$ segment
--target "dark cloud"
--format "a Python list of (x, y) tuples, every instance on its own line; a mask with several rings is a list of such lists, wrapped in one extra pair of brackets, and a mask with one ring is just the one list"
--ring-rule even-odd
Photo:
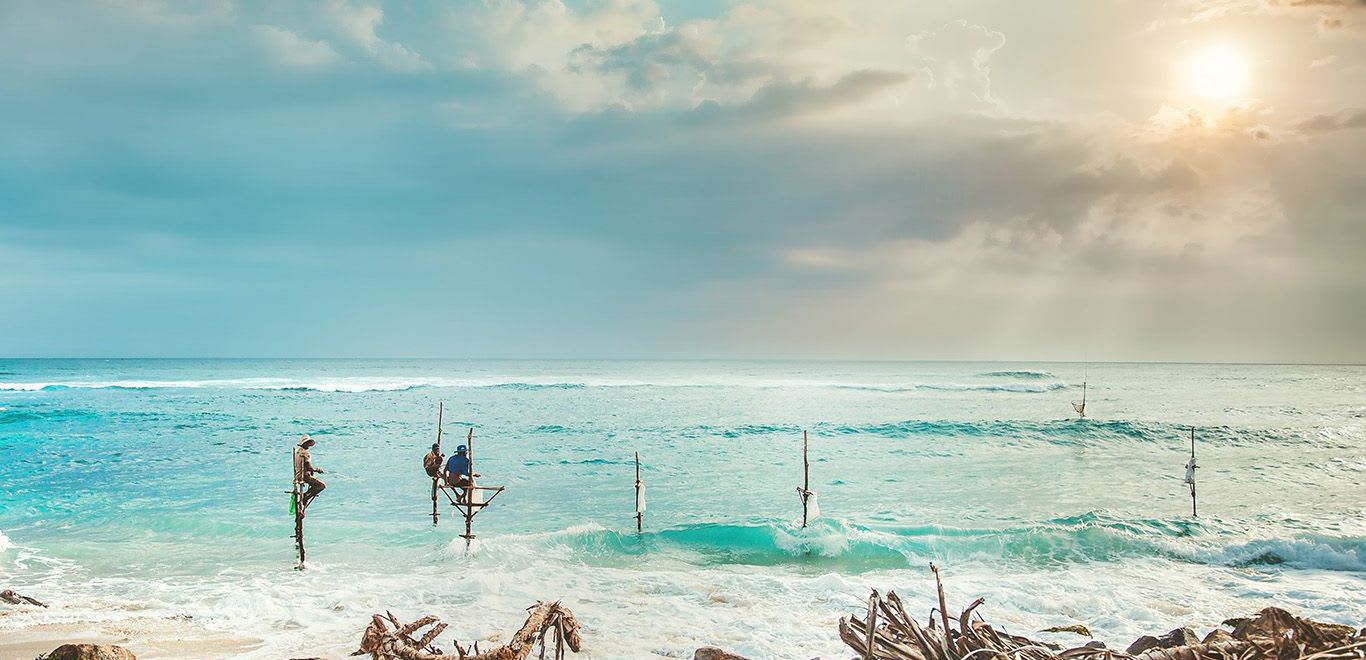
[(1322, 8), (1366, 9), (1366, 0), (1269, 0), (1270, 4), (1281, 4), (1293, 7)]
[(880, 93), (909, 81), (911, 75), (895, 71), (862, 70), (849, 73), (830, 85), (820, 85), (810, 81), (794, 82), (774, 82), (759, 88), (749, 100), (738, 104), (723, 105), (714, 101), (705, 101), (692, 111), (692, 120), (705, 123), (734, 120), (750, 121), (782, 118), (822, 112), (860, 103)]
[(1298, 123), (1297, 128), (1302, 131), (1309, 132), (1328, 132), (1366, 128), (1366, 108), (1347, 108), (1331, 114), (1321, 114), (1313, 116)]

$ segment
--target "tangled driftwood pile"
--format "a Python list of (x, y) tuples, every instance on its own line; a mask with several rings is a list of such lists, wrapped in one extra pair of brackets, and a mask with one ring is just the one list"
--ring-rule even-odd
[[(840, 638), (866, 660), (1111, 660), (1115, 658), (1141, 660), (1358, 660), (1366, 657), (1366, 629), (1358, 630), (1338, 624), (1326, 624), (1295, 617), (1280, 608), (1268, 607), (1250, 618), (1225, 621), (1234, 628), (1231, 633), (1216, 629), (1199, 642), (1188, 629), (1178, 629), (1161, 639), (1144, 636), (1123, 652), (1110, 649), (1098, 642), (1064, 650), (1061, 646), (1006, 633), (986, 623), (979, 615), (973, 622), (974, 610), (985, 602), (979, 597), (960, 613), (956, 621), (950, 619), (937, 569), (932, 565), (938, 587), (938, 621), (932, 611), (927, 626), (922, 626), (908, 614), (894, 591), (883, 596), (873, 590), (864, 617), (842, 617), (839, 624)], [(1090, 635), (1083, 626), (1069, 626), (1055, 630)]]
[[(469, 651), (456, 642), (456, 655), (446, 654), (432, 643), (448, 626), (434, 616), (428, 615), (408, 624), (403, 624), (391, 613), (375, 614), (363, 635), (359, 649), (351, 655), (369, 655), (375, 660), (525, 660), (538, 643), (541, 648), (541, 659), (549, 648), (553, 650), (555, 660), (564, 660), (566, 647), (576, 653), (580, 650), (581, 641), (578, 632), (578, 623), (571, 611), (558, 602), (550, 603), (538, 602), (528, 609), (528, 618), (508, 643), (481, 653), (476, 642)], [(416, 640), (411, 636), (426, 626), (433, 626)]]

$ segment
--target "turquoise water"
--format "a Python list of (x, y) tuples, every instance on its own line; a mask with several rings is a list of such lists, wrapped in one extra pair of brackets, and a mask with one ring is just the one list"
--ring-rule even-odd
[[(445, 636), (469, 640), (515, 629), (535, 599), (562, 599), (578, 614), (592, 658), (687, 657), (700, 643), (720, 644), (759, 658), (845, 656), (834, 621), (858, 608), (869, 587), (894, 588), (926, 612), (932, 604), (928, 561), (944, 566), (952, 608), (984, 594), (984, 615), (1018, 632), (1078, 621), (1116, 643), (1181, 623), (1206, 627), (1273, 602), (1317, 618), (1360, 625), (1366, 618), (1366, 367), (1080, 364), (459, 361), (3, 360), (0, 371), (0, 583), (60, 605), (0, 618), (0, 631), (57, 622), (140, 626), (151, 620), (191, 617), (197, 626), (259, 639), (253, 657), (351, 652), (370, 613), (386, 607), (407, 618), (434, 612), (453, 624)], [(445, 401), (447, 446), (472, 426), (482, 483), (508, 488), (476, 521), (477, 542), (466, 552), (456, 515), (431, 525), (429, 484), (419, 460), (435, 436), (437, 402)], [(306, 431), (321, 441), (314, 454), (330, 486), (308, 513), (309, 571), (294, 571), (288, 498), (291, 446)], [(801, 433), (811, 432), (812, 478), (823, 516), (800, 530)], [(1189, 425), (1198, 427), (1200, 518), (1191, 519), (1183, 478)], [(649, 502), (643, 535), (634, 532), (633, 451), (641, 452)], [(1070, 405), (1086, 379), (1091, 420), (1072, 419)]]

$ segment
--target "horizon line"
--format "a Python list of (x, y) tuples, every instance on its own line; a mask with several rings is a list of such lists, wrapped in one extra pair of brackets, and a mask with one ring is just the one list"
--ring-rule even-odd
[(866, 358), (844, 357), (819, 358), (809, 357), (524, 357), (390, 356), (114, 356), (40, 356), (0, 356), (0, 361), (34, 360), (149, 361), (179, 361), (202, 360), (235, 361), (386, 361), (551, 362), (738, 362), (780, 363), (784, 362), (807, 363), (988, 363), (1033, 364), (1121, 365), (1276, 366), (1363, 367), (1366, 362), (1264, 361), (1202, 361), (1163, 359), (1143, 360), (1139, 359), (1115, 360), (948, 358)]

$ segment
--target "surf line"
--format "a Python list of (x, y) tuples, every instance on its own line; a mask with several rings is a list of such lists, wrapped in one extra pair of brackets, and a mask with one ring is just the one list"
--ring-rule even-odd
[(476, 478), (482, 476), (475, 469), (475, 459), (472, 427), (468, 429), (465, 444), (458, 446), (455, 454), (447, 461), (441, 450), (443, 438), (444, 402), (439, 402), (438, 413), (437, 438), (430, 454), (424, 457), (424, 468), (432, 480), (432, 525), (439, 524), (439, 499), (442, 494), (464, 519), (465, 530), (461, 537), (465, 539), (467, 550), (475, 537), (472, 526), (474, 517), (491, 503), (494, 498), (505, 490), (505, 486), (478, 486)]

